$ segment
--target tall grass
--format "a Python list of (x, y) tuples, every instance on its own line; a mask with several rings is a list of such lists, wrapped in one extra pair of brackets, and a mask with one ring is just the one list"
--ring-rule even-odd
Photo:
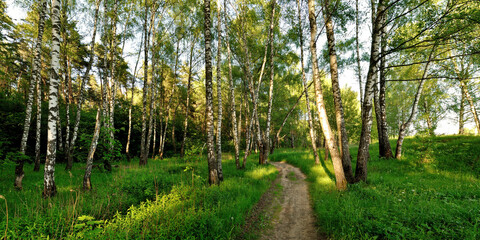
[[(207, 166), (205, 158), (194, 158), (187, 161), (176, 158), (161, 160), (151, 160), (147, 167), (138, 167), (138, 162), (122, 163), (111, 174), (95, 168), (92, 177), (93, 190), (89, 192), (82, 192), (81, 185), (84, 171), (83, 164), (76, 164), (70, 173), (64, 171), (64, 166), (57, 164), (56, 179), (58, 195), (46, 200), (41, 197), (43, 182), (43, 172), (32, 172), (33, 166), (27, 165), (23, 191), (13, 190), (13, 166), (9, 166), (1, 170), (0, 181), (0, 193), (8, 200), (9, 214), (9, 224), (7, 232), (9, 239), (24, 238), (106, 238), (110, 239), (119, 237), (140, 238), (169, 238), (224, 239), (231, 238), (240, 232), (245, 216), (269, 185), (277, 173), (273, 166), (257, 166), (254, 160), (248, 161), (246, 170), (237, 170), (231, 156), (225, 153), (223, 165), (225, 180), (220, 186), (207, 187)], [(0, 232), (5, 232), (6, 218), (4, 204), (0, 202)]]
[[(301, 168), (307, 175), (310, 182), (310, 193), (319, 228), (335, 239), (480, 239), (480, 137), (447, 136), (443, 137), (424, 137), (406, 138), (404, 145), (404, 153), (401, 160), (378, 158), (378, 144), (371, 145), (368, 167), (368, 182), (350, 185), (348, 191), (337, 192), (334, 185), (333, 168), (329, 160), (320, 165), (314, 165), (313, 155), (308, 151), (282, 150), (270, 156), (275, 161), (286, 161)], [(355, 157), (359, 147), (351, 147), (352, 156)]]

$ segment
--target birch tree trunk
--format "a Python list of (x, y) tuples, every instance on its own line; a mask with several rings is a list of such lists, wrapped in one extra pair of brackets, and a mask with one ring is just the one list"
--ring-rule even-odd
[(78, 134), (78, 130), (80, 122), (81, 116), (82, 105), (84, 100), (84, 96), (85, 86), (87, 85), (90, 74), (91, 69), (94, 61), (95, 54), (95, 41), (97, 29), (97, 26), (99, 11), (101, 0), (96, 0), (94, 20), (92, 39), (90, 45), (90, 55), (89, 60), (86, 71), (83, 75), (78, 98), (76, 116), (73, 129), (72, 136), (68, 149), (66, 170), (71, 170), (73, 163), (73, 152), (76, 141)]
[(34, 171), (37, 172), (40, 170), (40, 151), (41, 137), (41, 133), (42, 103), (42, 93), (41, 76), (36, 83), (37, 93), (36, 100), (37, 104), (36, 115), (36, 127), (35, 148), (35, 156)]
[[(379, 57), (379, 51), (381, 23), (381, 19), (383, 16), (385, 7), (384, 4), (384, 0), (379, 0), (378, 4), (378, 8), (376, 12), (376, 17), (372, 21), (373, 25), (372, 30), (372, 36), (370, 60), (369, 68), (365, 85), (365, 89), (362, 107), (362, 127), (359, 144), (359, 148), (357, 156), (357, 163), (355, 171), (355, 181), (367, 181), (367, 164), (369, 156), (369, 147), (371, 136), (372, 114), (372, 102), (374, 91), (374, 86), (376, 83), (376, 74)], [(331, 155), (334, 151), (330, 148)], [(376, 6), (372, 6), (373, 9)]]
[[(153, 127), (154, 104), (155, 100), (154, 98), (155, 92), (155, 85), (156, 85), (154, 72), (155, 74), (155, 67), (156, 61), (154, 55), (156, 54), (152, 54), (152, 75), (150, 80), (148, 80), (147, 79), (150, 90), (149, 120), (148, 123), (148, 132), (146, 142), (146, 149), (145, 153), (148, 159), (148, 157), (149, 153)], [(155, 51), (156, 47), (155, 36), (156, 38), (156, 29), (157, 28), (153, 27), (152, 42), (152, 53)], [(153, 26), (153, 14), (149, 25)]]
[(342, 160), (337, 149), (333, 133), (330, 127), (327, 116), (323, 95), (320, 79), (317, 60), (316, 47), (317, 26), (316, 21), (316, 15), (315, 8), (313, 0), (308, 0), (308, 6), (310, 26), (311, 37), (310, 42), (310, 48), (312, 60), (313, 79), (315, 90), (316, 101), (319, 118), (326, 140), (328, 147), (331, 152), (332, 159), (336, 180), (336, 186), (338, 190), (345, 190), (347, 186), (347, 181), (346, 181), (342, 164)]
[(101, 125), (101, 121), (100, 117), (101, 113), (101, 109), (100, 104), (97, 109), (96, 119), (94, 132), (90, 146), (89, 152), (87, 158), (86, 168), (83, 180), (83, 189), (86, 190), (91, 190), (92, 186), (90, 178), (93, 164), (93, 160), (94, 154), (95, 153), (98, 142), (100, 131)]
[(270, 35), (270, 71), (269, 94), (269, 98), (267, 114), (267, 118), (263, 150), (264, 158), (264, 164), (268, 158), (270, 151), (270, 136), (271, 120), (271, 116), (273, 100), (274, 75), (274, 39), (273, 32), (275, 17), (276, 0), (272, 0), (272, 13), (269, 33)]
[[(109, 36), (108, 35), (108, 10), (107, 1), (104, 1), (104, 39), (105, 46), (104, 57), (104, 63), (101, 89), (102, 93), (102, 116), (103, 126), (109, 131), (110, 126), (109, 123), (110, 123), (109, 110), (110, 110), (108, 100), (108, 85), (109, 87), (108, 78), (109, 73), (108, 66), (108, 50), (107, 45)], [(107, 171), (111, 171), (111, 166), (108, 158), (104, 158), (104, 167)]]
[(146, 123), (147, 105), (148, 81), (148, 58), (149, 38), (147, 22), (148, 16), (148, 2), (149, 1), (145, 0), (145, 5), (144, 28), (144, 66), (143, 97), (143, 101), (142, 122), (141, 145), (141, 152), (139, 164), (141, 166), (147, 164), (148, 152), (146, 152), (146, 137), (147, 131), (146, 127), (147, 127)]
[(380, 147), (383, 151), (380, 152), (380, 157), (388, 158), (393, 158), (393, 154), (391, 148), (389, 140), (388, 133), (386, 114), (386, 104), (385, 100), (386, 92), (386, 79), (385, 75), (386, 57), (386, 51), (387, 39), (385, 22), (386, 20), (386, 12), (382, 19), (381, 40), (381, 52), (382, 54), (380, 60), (379, 72), (380, 74), (380, 83), (379, 100), (378, 98), (379, 106), (379, 117), (377, 117), (377, 124), (380, 125), (378, 134), (382, 136), (381, 139), (379, 136), (379, 143)]
[[(43, 36), (47, 6), (47, 0), (42, 0), (40, 4), (39, 13), (38, 28), (38, 32), (36, 41), (35, 46), (33, 63), (32, 76), (30, 83), (29, 89), (29, 93), (27, 101), (26, 114), (24, 123), (24, 127), (20, 147), (20, 153), (25, 154), (29, 131), (31, 123), (32, 107), (33, 103), (34, 91), (36, 85), (37, 87), (37, 121), (36, 140), (36, 144), (40, 144), (39, 135), (39, 115), (41, 115), (41, 92), (39, 94), (41, 83), (41, 77), (40, 73), (41, 63), (41, 48), (43, 40)], [(24, 160), (19, 160), (16, 165), (14, 187), (21, 190), (22, 188), (22, 182), (24, 175), (23, 167), (24, 165)], [(36, 152), (36, 159), (37, 157), (37, 150)], [(38, 113), (40, 110), (40, 114)]]
[(232, 73), (231, 56), (231, 52), (229, 38), (229, 33), (227, 17), (227, 5), (225, 0), (224, 5), (225, 13), (224, 18), (225, 34), (225, 38), (227, 49), (228, 72), (228, 76), (230, 96), (230, 105), (232, 124), (233, 137), (235, 150), (235, 161), (237, 169), (241, 168), (240, 167), (239, 154), (239, 133), (237, 119), (236, 114), (235, 93), (233, 80)]
[(61, 40), (60, 33), (60, 2), (57, 0), (53, 0), (51, 5), (52, 11), (51, 22), (52, 20), (52, 41), (51, 64), (52, 69), (51, 72), (51, 76), (49, 84), (49, 105), (47, 139), (47, 150), (44, 174), (44, 184), (43, 197), (48, 198), (54, 196), (56, 193), (55, 177), (54, 176), (55, 168), (57, 136), (58, 103), (58, 91), (60, 67), (59, 59), (60, 45)]
[(216, 185), (220, 184), (218, 169), (218, 164), (217, 160), (215, 156), (214, 135), (213, 112), (212, 69), (211, 39), (211, 31), (210, 0), (204, 0), (204, 18), (205, 52), (205, 67), (206, 77), (205, 81), (206, 93), (206, 117), (207, 139), (207, 154), (209, 177), (209, 185), (217, 184)]
[(137, 76), (137, 69), (141, 53), (142, 48), (144, 41), (143, 35), (144, 33), (142, 31), (141, 43), (140, 45), (134, 70), (134, 74), (132, 78), (132, 83), (131, 94), (129, 110), (128, 123), (128, 130), (126, 148), (125, 150), (127, 155), (128, 161), (132, 160), (131, 159), (130, 152), (131, 130), (132, 132), (132, 113), (133, 101), (135, 86), (135, 84)]
[(217, 155), (218, 173), (219, 181), (223, 181), (222, 157), (221, 139), (222, 135), (222, 116), (223, 108), (222, 104), (221, 73), (221, 19), (220, 17), (221, 9), (219, 0), (217, 0), (217, 7), (218, 5), (217, 14), (217, 32), (218, 36), (217, 43), (217, 77), (217, 99), (218, 103), (217, 136), (216, 142), (217, 148)]
[(338, 138), (340, 143), (339, 146), (339, 150), (342, 160), (342, 164), (345, 175), (345, 177), (349, 183), (354, 183), (354, 177), (352, 171), (348, 137), (345, 125), (345, 121), (342, 101), (341, 98), (341, 94), (338, 76), (338, 68), (333, 25), (332, 16), (329, 7), (330, 2), (328, 0), (324, 0), (324, 18), (326, 31), (330, 65), (330, 70), (333, 96), (334, 100), (335, 112), (337, 127)]
[(356, 28), (356, 36), (355, 40), (356, 46), (356, 53), (357, 69), (357, 73), (359, 86), (360, 106), (363, 106), (363, 99), (362, 80), (362, 74), (361, 67), (359, 39), (359, 15), (358, 0), (356, 0), (356, 16), (355, 20)]
[(189, 112), (190, 104), (190, 94), (192, 75), (192, 66), (194, 49), (196, 38), (194, 37), (193, 36), (190, 48), (189, 65), (188, 75), (187, 79), (187, 83), (186, 104), (185, 112), (184, 127), (183, 137), (180, 154), (181, 158), (183, 158), (185, 154), (185, 146), (187, 137), (188, 121)]
[(459, 135), (463, 135), (464, 133), (464, 115), (465, 109), (464, 111), (465, 105), (465, 95), (464, 91), (461, 91), (461, 97), (459, 117)]
[[(300, 0), (297, 0), (298, 21), (299, 33), (300, 49), (301, 53), (300, 57), (302, 76), (302, 81), (304, 89), (306, 106), (308, 116), (309, 132), (313, 151), (316, 164), (320, 164), (320, 158), (317, 149), (316, 138), (314, 129), (313, 125), (313, 121), (312, 114), (310, 108), (310, 103), (308, 90), (307, 83), (305, 75), (304, 62), (304, 51), (303, 47), (304, 43), (303, 36), (303, 31), (301, 17), (300, 4)], [(277, 133), (276, 139), (278, 144), (279, 133)], [(282, 126), (283, 128), (283, 123)]]
[(115, 107), (117, 82), (117, 78), (115, 70), (116, 66), (116, 51), (117, 47), (116, 34), (117, 16), (118, 0), (115, 0), (114, 3), (112, 24), (111, 47), (110, 53), (111, 57), (111, 62), (110, 67), (111, 65), (110, 73), (111, 85), (111, 89), (109, 107), (109, 126), (108, 131), (110, 139), (109, 140), (109, 152), (112, 154), (114, 150), (114, 143), (115, 139), (114, 134), (114, 113)]
[(434, 45), (431, 51), (423, 73), (422, 78), (419, 84), (412, 107), (412, 109), (410, 115), (408, 119), (405, 123), (401, 124), (399, 131), (396, 147), (395, 156), (396, 159), (401, 159), (403, 141), (406, 133), (411, 123), (415, 117), (417, 110), (419, 100), (422, 93), (423, 89), (424, 82), (427, 75), (428, 71), (432, 58), (433, 54), (435, 51), (436, 45)]

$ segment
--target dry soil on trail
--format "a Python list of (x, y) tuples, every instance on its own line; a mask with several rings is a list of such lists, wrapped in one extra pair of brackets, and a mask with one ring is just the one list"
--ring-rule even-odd
[[(305, 175), (297, 168), (286, 163), (278, 162), (269, 162), (279, 169), (279, 183), (282, 187), (282, 194), (278, 195), (279, 201), (274, 201), (281, 206), (278, 207), (282, 210), (271, 213), (273, 215), (272, 228), (265, 230), (260, 239), (276, 240), (293, 239), (297, 240), (324, 239), (328, 239), (325, 235), (318, 232), (315, 224), (315, 220), (310, 202), (310, 198), (307, 184), (305, 180)], [(276, 208), (274, 207), (269, 210), (273, 212)]]

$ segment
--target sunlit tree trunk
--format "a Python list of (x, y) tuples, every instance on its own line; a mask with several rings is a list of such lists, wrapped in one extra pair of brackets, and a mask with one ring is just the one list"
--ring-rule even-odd
[(90, 146), (89, 152), (87, 156), (86, 167), (86, 168), (83, 180), (83, 189), (85, 190), (89, 190), (93, 187), (92, 186), (90, 178), (93, 164), (93, 159), (95, 151), (97, 146), (100, 133), (101, 123), (101, 109), (100, 104), (97, 109), (95, 127), (94, 132)]
[(58, 91), (60, 67), (59, 59), (60, 45), (61, 40), (60, 33), (60, 2), (57, 0), (53, 0), (51, 4), (52, 12), (51, 18), (52, 24), (52, 40), (51, 63), (52, 68), (51, 72), (51, 76), (49, 84), (49, 96), (48, 119), (47, 142), (47, 150), (44, 174), (44, 182), (43, 197), (48, 198), (54, 196), (56, 193), (55, 177), (54, 176), (55, 168), (57, 137), (58, 102)]
[(146, 165), (147, 163), (148, 154), (146, 145), (147, 125), (147, 104), (148, 82), (148, 60), (149, 36), (147, 23), (148, 15), (148, 2), (149, 1), (145, 0), (145, 5), (144, 28), (144, 68), (143, 95), (143, 99), (142, 122), (141, 145), (141, 153), (140, 158), (139, 165)]
[(345, 125), (345, 121), (339, 81), (338, 76), (338, 70), (336, 50), (334, 33), (332, 15), (331, 11), (329, 7), (330, 2), (328, 0), (324, 0), (324, 16), (327, 39), (328, 50), (329, 56), (332, 87), (333, 96), (334, 100), (335, 112), (337, 126), (337, 130), (339, 142), (339, 150), (342, 160), (343, 169), (345, 174), (345, 177), (349, 183), (354, 182), (354, 177), (352, 171), (348, 137)]
[(205, 70), (206, 104), (206, 112), (207, 146), (207, 158), (208, 162), (209, 182), (210, 185), (216, 184), (220, 183), (219, 177), (217, 160), (215, 156), (214, 135), (213, 112), (212, 69), (211, 37), (211, 31), (210, 0), (204, 0), (204, 19), (205, 59)]
[(317, 107), (319, 118), (326, 140), (327, 145), (331, 152), (332, 159), (336, 180), (336, 186), (338, 190), (345, 190), (347, 186), (347, 182), (345, 178), (341, 157), (337, 149), (334, 136), (329, 124), (328, 120), (324, 101), (319, 72), (317, 60), (316, 47), (317, 28), (316, 17), (316, 13), (314, 4), (314, 0), (308, 0), (308, 6), (311, 36), (310, 45), (311, 56), (312, 58), (313, 79), (315, 90), (315, 95)]
[[(108, 50), (107, 45), (109, 36), (108, 35), (108, 10), (107, 1), (104, 1), (104, 34), (104, 40), (105, 46), (103, 64), (104, 64), (102, 72), (103, 72), (101, 89), (102, 93), (102, 119), (104, 128), (108, 131), (111, 126), (109, 125), (110, 121), (109, 113), (110, 107), (109, 109), (108, 94), (108, 77), (109, 73), (108, 66), (107, 61), (108, 63)], [(111, 167), (110, 162), (108, 158), (104, 158), (104, 167), (107, 171), (111, 171)]]
[(356, 34), (355, 40), (356, 46), (356, 52), (357, 70), (357, 74), (359, 86), (360, 106), (364, 105), (363, 104), (363, 98), (362, 79), (361, 61), (360, 57), (359, 30), (359, 13), (358, 0), (356, 0), (356, 13), (355, 11), (356, 16), (355, 20)]
[(111, 66), (110, 72), (111, 86), (109, 106), (109, 126), (108, 131), (110, 139), (109, 140), (109, 152), (112, 154), (114, 150), (114, 128), (115, 130), (114, 123), (114, 116), (116, 97), (117, 85), (116, 62), (116, 51), (117, 47), (116, 34), (117, 16), (118, 0), (114, 0), (114, 6), (112, 20), (111, 47), (110, 53), (111, 57), (110, 56), (111, 61), (110, 68)]
[(125, 150), (127, 155), (128, 161), (132, 160), (131, 159), (130, 150), (131, 135), (132, 129), (132, 116), (133, 100), (135, 88), (135, 84), (137, 76), (137, 69), (140, 58), (142, 48), (144, 41), (143, 35), (144, 33), (142, 32), (141, 42), (138, 53), (136, 63), (134, 68), (134, 72), (132, 78), (132, 82), (130, 102), (129, 108), (128, 125), (128, 130), (126, 148)]
[[(304, 45), (302, 24), (300, 6), (300, 0), (297, 0), (298, 20), (299, 35), (300, 47), (301, 54), (300, 57), (302, 76), (302, 81), (304, 89), (306, 106), (308, 117), (309, 131), (312, 147), (312, 149), (314, 153), (315, 162), (316, 164), (320, 164), (320, 158), (317, 151), (316, 137), (313, 125), (313, 120), (310, 108), (310, 101), (308, 91), (307, 83), (305, 75), (304, 62), (304, 54), (303, 45)], [(279, 132), (276, 137), (277, 141), (278, 141), (279, 136)]]
[[(365, 85), (365, 89), (362, 107), (362, 126), (357, 157), (357, 163), (355, 171), (355, 181), (367, 181), (367, 164), (369, 156), (369, 147), (371, 136), (372, 114), (372, 103), (374, 92), (374, 86), (376, 83), (376, 74), (379, 58), (381, 19), (383, 16), (385, 7), (384, 4), (384, 0), (379, 0), (378, 4), (378, 8), (375, 14), (371, 13), (376, 17), (371, 21), (373, 22), (372, 33), (372, 38), (370, 60), (369, 68)], [(332, 149), (328, 149), (332, 152), (333, 153)]]
[(464, 91), (461, 91), (461, 98), (459, 114), (459, 133), (457, 134), (463, 135), (464, 133), (464, 123), (465, 101), (465, 95)]
[(217, 152), (218, 176), (220, 181), (223, 181), (222, 156), (222, 150), (221, 146), (222, 142), (221, 140), (222, 136), (222, 118), (223, 108), (222, 104), (221, 73), (221, 33), (222, 35), (220, 12), (221, 14), (220, 2), (217, 0), (217, 35), (217, 60), (216, 58), (217, 64), (217, 94), (218, 108), (217, 131), (217, 140), (216, 138)]
[(78, 134), (78, 130), (80, 122), (81, 116), (82, 105), (84, 101), (84, 95), (85, 87), (87, 84), (90, 77), (90, 73), (94, 60), (95, 54), (95, 41), (97, 29), (97, 26), (99, 11), (101, 0), (96, 0), (92, 38), (90, 45), (90, 55), (88, 64), (85, 72), (82, 77), (82, 80), (78, 97), (77, 108), (76, 116), (72, 133), (72, 138), (69, 145), (68, 149), (66, 170), (70, 170), (73, 165), (73, 152)]
[[(156, 61), (155, 54), (152, 54), (152, 72), (150, 80), (148, 80), (147, 79), (150, 90), (149, 116), (148, 125), (148, 130), (146, 142), (146, 149), (145, 153), (148, 157), (150, 150), (150, 145), (152, 136), (153, 126), (154, 113), (155, 93), (156, 86), (155, 77)], [(156, 29), (157, 28), (153, 27), (153, 32), (151, 42), (152, 40), (152, 53), (155, 51), (156, 47)], [(149, 25), (153, 26), (153, 21), (151, 21)], [(153, 20), (153, 16), (152, 14), (152, 18)]]
[(274, 39), (273, 32), (275, 17), (276, 0), (272, 0), (272, 12), (269, 35), (270, 34), (270, 70), (269, 93), (269, 98), (267, 114), (267, 118), (263, 150), (264, 158), (263, 156), (264, 162), (269, 159), (268, 158), (270, 151), (270, 136), (271, 120), (271, 116), (273, 100), (274, 75), (274, 52), (275, 54), (274, 45)]
[(186, 105), (185, 110), (184, 128), (183, 137), (181, 148), (180, 155), (183, 158), (185, 154), (185, 146), (187, 137), (188, 121), (189, 116), (190, 100), (191, 83), (192, 77), (192, 66), (195, 42), (197, 37), (193, 37), (192, 40), (190, 48), (189, 63), (189, 67), (187, 81)]
[(35, 148), (35, 156), (34, 171), (37, 172), (40, 170), (40, 151), (41, 137), (41, 133), (42, 103), (42, 88), (41, 79), (40, 77), (36, 83), (37, 93), (36, 100), (37, 104), (36, 115), (36, 127)]
[[(236, 114), (235, 91), (232, 74), (231, 56), (231, 52), (229, 38), (229, 33), (227, 17), (227, 4), (224, 0), (224, 5), (225, 13), (224, 17), (225, 33), (225, 40), (227, 48), (228, 73), (229, 92), (231, 116), (234, 146), (235, 150), (235, 161), (237, 169), (240, 169), (239, 152), (240, 148), (239, 143), (239, 135), (240, 137), (238, 126)], [(241, 119), (240, 122), (241, 124)]]

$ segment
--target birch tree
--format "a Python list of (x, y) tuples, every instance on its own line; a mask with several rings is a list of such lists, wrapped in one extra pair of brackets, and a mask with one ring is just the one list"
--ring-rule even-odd
[(56, 195), (55, 175), (54, 177), (55, 167), (57, 140), (58, 99), (58, 90), (60, 66), (59, 57), (61, 37), (60, 36), (60, 2), (57, 0), (53, 0), (51, 5), (52, 13), (51, 17), (52, 25), (52, 34), (51, 71), (51, 75), (49, 85), (49, 96), (47, 142), (47, 151), (44, 174), (44, 184), (43, 197), (48, 198)]
[(325, 139), (327, 145), (331, 155), (334, 168), (335, 175), (336, 181), (336, 186), (338, 190), (345, 190), (347, 187), (347, 182), (345, 177), (343, 168), (342, 164), (342, 160), (337, 148), (333, 133), (329, 124), (323, 96), (322, 88), (320, 80), (320, 75), (318, 67), (316, 43), (317, 31), (316, 15), (314, 1), (312, 0), (308, 0), (308, 7), (310, 27), (311, 38), (310, 39), (310, 48), (312, 61), (313, 79), (315, 91), (315, 96), (317, 108), (318, 115)]
[(222, 137), (222, 105), (221, 72), (221, 33), (222, 35), (221, 26), (221, 19), (220, 15), (221, 11), (220, 2), (217, 0), (217, 32), (218, 36), (217, 43), (217, 82), (217, 99), (218, 103), (217, 136), (217, 143), (216, 141), (217, 149), (217, 164), (219, 181), (223, 181), (222, 157), (221, 139)]
[[(39, 123), (38, 116), (38, 111), (41, 110), (41, 92), (39, 93), (41, 77), (40, 73), (41, 63), (41, 50), (43, 39), (43, 34), (44, 30), (46, 13), (47, 9), (47, 0), (42, 0), (40, 3), (39, 10), (38, 31), (36, 40), (35, 44), (32, 75), (28, 92), (28, 96), (26, 110), (26, 114), (24, 124), (23, 132), (21, 140), (20, 153), (25, 154), (29, 131), (31, 123), (32, 108), (34, 95), (35, 86), (37, 86), (37, 130), (36, 134), (38, 134)], [(22, 182), (24, 175), (23, 167), (24, 165), (24, 160), (20, 159), (17, 163), (15, 170), (15, 178), (14, 185), (16, 189), (22, 189)], [(36, 136), (37, 141), (39, 145), (39, 136)]]

